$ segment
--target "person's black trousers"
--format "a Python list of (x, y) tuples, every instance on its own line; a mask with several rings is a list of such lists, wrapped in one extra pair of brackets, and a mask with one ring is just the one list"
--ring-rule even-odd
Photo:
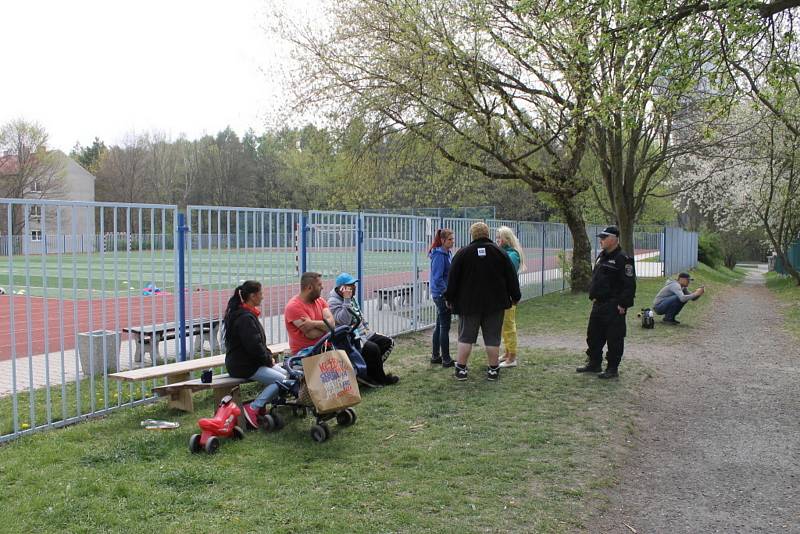
[(590, 316), (587, 331), (587, 341), (589, 361), (591, 367), (601, 368), (603, 348), (607, 344), (607, 352), (606, 356), (608, 369), (614, 370), (618, 369), (624, 350), (624, 340), (626, 333), (626, 315), (619, 314), (616, 302), (610, 301), (606, 302), (594, 302)]

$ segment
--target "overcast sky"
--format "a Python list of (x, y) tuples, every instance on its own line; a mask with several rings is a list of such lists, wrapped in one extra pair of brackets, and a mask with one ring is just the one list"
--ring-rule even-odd
[[(267, 11), (274, 0), (71, 0), (9, 0), (0, 7), (0, 125), (15, 117), (39, 122), (50, 133), (50, 147), (68, 151), (78, 142), (87, 146), (97, 135), (108, 145), (119, 143), (129, 132), (159, 131), (174, 139), (184, 132), (190, 139), (218, 131), (229, 125), (241, 135), (248, 127), (260, 132), (286, 99), (282, 98), (279, 71), (287, 62), (286, 47), (271, 40), (264, 28)], [(310, 5), (298, 0), (294, 3), (306, 11)]]

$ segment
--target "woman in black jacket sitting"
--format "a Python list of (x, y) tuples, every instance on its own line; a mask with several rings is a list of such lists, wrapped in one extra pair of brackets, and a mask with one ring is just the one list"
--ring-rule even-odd
[(277, 383), (286, 378), (286, 374), (281, 368), (277, 367), (266, 344), (266, 335), (258, 319), (260, 312), (259, 307), (263, 299), (261, 283), (254, 281), (246, 281), (236, 288), (228, 303), (224, 318), (226, 347), (227, 347), (225, 364), (230, 377), (242, 378), (260, 382), (266, 386), (256, 399), (243, 406), (244, 415), (249, 425), (258, 428), (258, 415), (265, 413), (265, 406), (277, 396), (279, 390)]

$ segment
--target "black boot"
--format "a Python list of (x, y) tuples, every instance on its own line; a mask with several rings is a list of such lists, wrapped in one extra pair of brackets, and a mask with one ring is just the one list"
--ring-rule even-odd
[(587, 363), (586, 365), (576, 368), (576, 372), (581, 373), (598, 373), (602, 372), (602, 368), (600, 364)]
[(606, 379), (617, 378), (618, 376), (618, 371), (616, 367), (607, 367), (605, 371), (604, 371), (598, 375), (598, 378), (602, 379)]

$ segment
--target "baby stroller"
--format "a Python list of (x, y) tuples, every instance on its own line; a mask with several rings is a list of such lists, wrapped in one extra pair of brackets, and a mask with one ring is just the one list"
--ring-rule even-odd
[(269, 413), (260, 418), (260, 427), (266, 431), (279, 430), (284, 426), (284, 421), (278, 410), (283, 407), (290, 408), (294, 417), (304, 417), (309, 411), (314, 415), (315, 422), (310, 431), (311, 438), (318, 442), (325, 442), (331, 435), (331, 430), (327, 422), (335, 418), (338, 425), (344, 427), (353, 425), (357, 419), (356, 411), (352, 408), (322, 414), (318, 412), (305, 386), (302, 368), (303, 358), (322, 353), (332, 348), (345, 351), (357, 375), (366, 375), (366, 365), (360, 353), (354, 346), (354, 328), (351, 324), (335, 328), (326, 322), (330, 332), (321, 338), (312, 346), (284, 360), (283, 365), (288, 374), (288, 378), (279, 384), (279, 396), (273, 400)]

